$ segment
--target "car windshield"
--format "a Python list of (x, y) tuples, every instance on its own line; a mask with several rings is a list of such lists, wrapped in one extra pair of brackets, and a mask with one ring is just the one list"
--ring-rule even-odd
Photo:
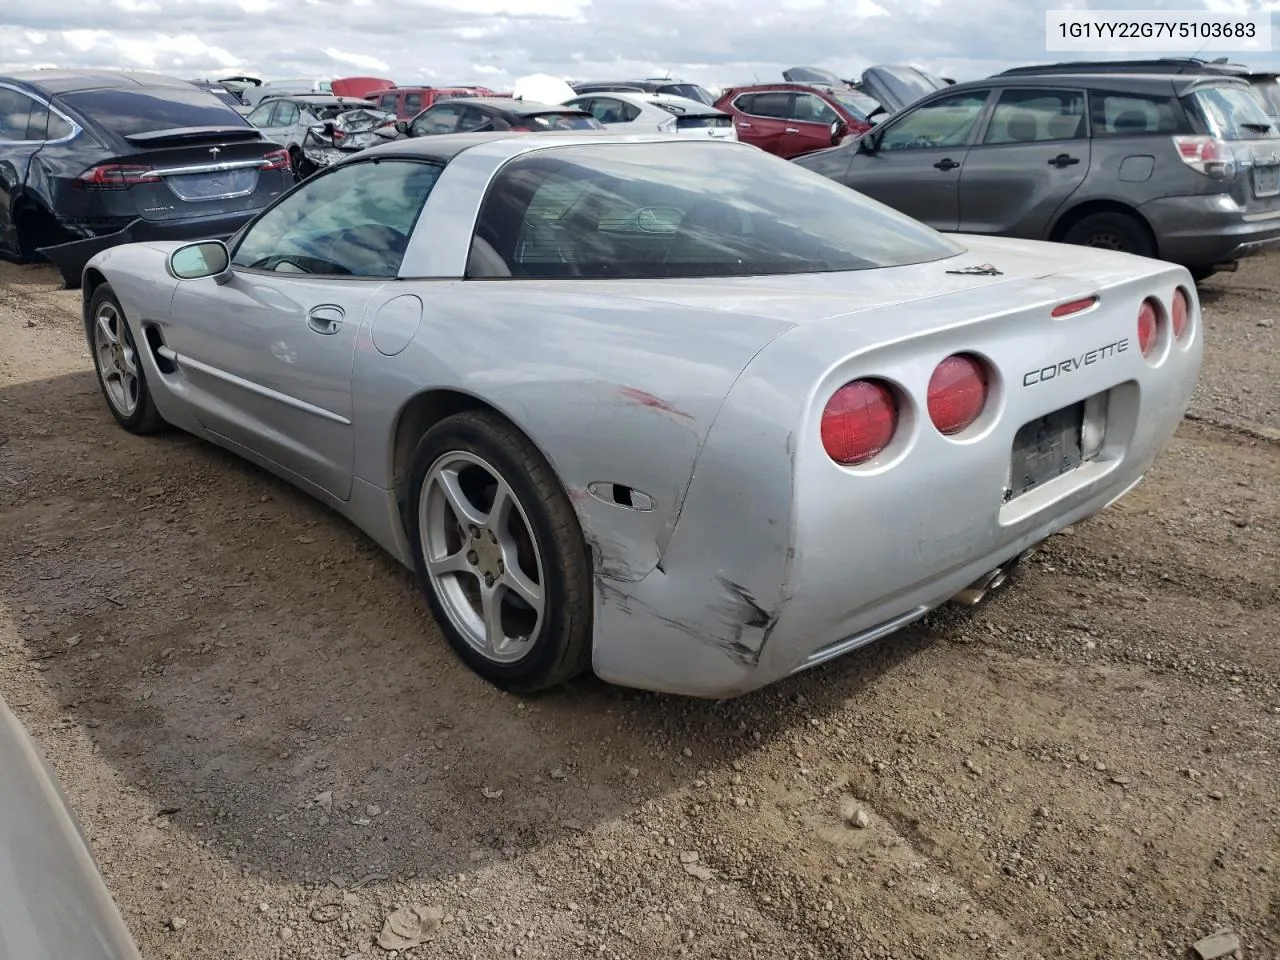
[(853, 91), (841, 91), (839, 92), (828, 92), (829, 96), (857, 118), (863, 120), (867, 120), (871, 114), (881, 109), (880, 103), (870, 96)]
[(246, 120), (235, 110), (208, 92), (194, 88), (164, 87), (158, 88), (99, 89), (66, 94), (61, 99), (82, 114), (92, 118), (111, 132), (123, 137), (185, 127), (239, 127), (248, 125)]
[(557, 112), (528, 115), (520, 119), (539, 130), (600, 129), (604, 127), (595, 118), (589, 115), (573, 112)]
[(1245, 140), (1277, 136), (1277, 132), (1265, 110), (1260, 95), (1248, 87), (1223, 85), (1204, 88), (1195, 91), (1191, 97), (1200, 109), (1212, 133), (1217, 137), (1227, 140)]
[(869, 269), (933, 261), (962, 254), (964, 246), (930, 228), (815, 173), (751, 147), (692, 141), (686, 144), (660, 143), (571, 145), (540, 150), (508, 163), (490, 186), (476, 227), (477, 249), (487, 244), (503, 263), (503, 269), (468, 276), (538, 279), (581, 278), (666, 278), (780, 275)]

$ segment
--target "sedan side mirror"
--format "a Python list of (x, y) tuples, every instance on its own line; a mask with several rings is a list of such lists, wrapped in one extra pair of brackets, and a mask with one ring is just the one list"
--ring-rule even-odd
[(832, 122), (830, 128), (831, 139), (832, 145), (838, 145), (847, 131), (847, 127), (843, 120), (837, 119)]
[(867, 131), (857, 140), (857, 153), (868, 155), (873, 155), (877, 153), (879, 148), (878, 137), (875, 131)]
[(409, 135), (409, 121), (405, 120), (397, 120), (394, 125), (396, 130), (399, 134), (405, 135)]
[(205, 240), (179, 247), (170, 254), (167, 261), (167, 268), (170, 275), (179, 280), (192, 280), (213, 277), (218, 278), (229, 274), (230, 258), (229, 250), (225, 243), (219, 240)]

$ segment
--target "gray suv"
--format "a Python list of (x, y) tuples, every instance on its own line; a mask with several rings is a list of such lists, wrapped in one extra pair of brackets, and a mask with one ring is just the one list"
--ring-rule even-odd
[(1099, 246), (1187, 265), (1197, 279), (1234, 266), (1237, 259), (1280, 243), (1280, 137), (1247, 81), (1227, 76), (1092, 75), (1000, 76), (948, 87), (923, 99), (857, 139), (794, 160), (943, 231), (986, 234)]

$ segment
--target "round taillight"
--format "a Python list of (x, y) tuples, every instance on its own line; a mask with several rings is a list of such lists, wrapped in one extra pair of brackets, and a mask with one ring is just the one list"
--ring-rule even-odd
[(861, 464), (875, 457), (889, 445), (897, 429), (898, 407), (893, 391), (884, 383), (872, 380), (856, 380), (838, 389), (825, 406), (821, 420), (821, 435), (824, 448), (833, 461), (846, 466)]
[(987, 402), (989, 377), (985, 364), (971, 355), (956, 354), (946, 358), (935, 368), (928, 386), (927, 403), (930, 416), (936, 428), (944, 435), (953, 435), (966, 429), (980, 416)]
[(1139, 311), (1138, 320), (1138, 342), (1142, 356), (1147, 357), (1154, 351), (1157, 342), (1158, 325), (1157, 320), (1158, 315), (1156, 306), (1152, 300), (1148, 299), (1143, 301)]
[(1189, 308), (1189, 299), (1186, 293), (1182, 288), (1178, 288), (1174, 294), (1171, 312), (1171, 320), (1173, 336), (1177, 340), (1182, 340), (1188, 326)]

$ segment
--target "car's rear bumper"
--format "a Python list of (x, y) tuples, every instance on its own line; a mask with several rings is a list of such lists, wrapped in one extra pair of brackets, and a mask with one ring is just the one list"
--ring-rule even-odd
[(59, 271), (68, 287), (79, 287), (84, 267), (95, 254), (112, 247), (128, 243), (154, 241), (180, 241), (210, 239), (227, 239), (260, 211), (253, 209), (207, 217), (163, 221), (136, 219), (111, 232), (103, 232), (84, 239), (42, 248), (38, 252), (50, 261)]
[(1143, 205), (1140, 210), (1151, 225), (1156, 236), (1161, 259), (1191, 267), (1208, 267), (1280, 247), (1280, 211), (1249, 215), (1226, 194), (1162, 198)]

